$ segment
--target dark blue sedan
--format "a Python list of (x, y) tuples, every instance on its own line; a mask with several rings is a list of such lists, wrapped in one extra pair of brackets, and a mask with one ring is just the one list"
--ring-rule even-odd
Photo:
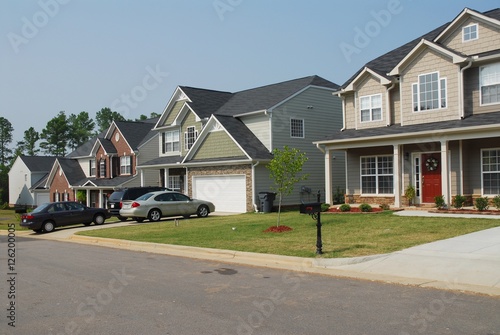
[(21, 216), (21, 226), (26, 227), (36, 232), (52, 232), (56, 227), (80, 224), (87, 226), (94, 222), (97, 226), (102, 224), (111, 216), (105, 208), (93, 208), (87, 207), (77, 202), (65, 201), (67, 202), (62, 202), (44, 203), (30, 213), (26, 213)]

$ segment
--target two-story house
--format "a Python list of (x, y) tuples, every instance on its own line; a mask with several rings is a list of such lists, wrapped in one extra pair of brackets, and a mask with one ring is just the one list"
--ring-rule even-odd
[[(452, 21), (368, 63), (344, 84), (337, 95), (342, 99), (343, 113), (343, 126), (324, 139), (316, 142), (325, 152), (326, 171), (333, 171), (330, 157), (335, 149), (345, 152), (347, 170), (346, 187), (346, 200), (350, 202), (387, 203), (398, 207), (402, 205), (405, 189), (411, 184), (416, 190), (415, 203), (420, 204), (433, 203), (436, 196), (443, 195), (448, 205), (456, 195), (465, 195), (470, 201), (478, 197), (491, 197), (500, 194), (500, 8), (482, 13), (466, 8)], [(327, 195), (331, 193), (332, 184), (326, 183)]]
[(123, 121), (113, 122), (107, 130), (84, 144), (65, 157), (56, 159), (45, 182), (46, 188), (50, 190), (50, 201), (77, 200), (77, 191), (83, 194), (88, 206), (95, 207), (104, 207), (107, 199), (114, 189), (118, 188), (151, 185), (159, 185), (159, 174), (150, 170), (138, 175), (136, 167), (142, 162), (148, 161), (157, 156), (157, 132), (151, 131), (157, 119), (152, 119), (141, 122)]
[[(296, 188), (294, 193), (285, 199), (285, 204), (298, 204), (302, 200), (308, 201), (315, 200), (317, 190), (323, 193), (325, 181), (324, 156), (312, 142), (326, 136), (332, 128), (341, 126), (341, 103), (339, 98), (333, 94), (339, 86), (318, 76), (310, 76), (233, 93), (182, 86), (177, 87), (154, 128), (159, 135), (157, 147), (158, 158), (136, 166), (140, 172), (160, 171), (162, 185), (185, 193), (193, 197), (214, 202), (217, 211), (238, 212), (253, 211), (260, 208), (261, 192), (271, 192), (272, 181), (266, 165), (272, 158), (272, 151), (276, 148), (282, 149), (285, 145), (297, 148), (306, 153), (308, 159), (302, 172), (309, 174), (309, 178)], [(327, 179), (343, 188), (344, 182), (343, 160), (341, 156), (331, 164), (336, 167)]]

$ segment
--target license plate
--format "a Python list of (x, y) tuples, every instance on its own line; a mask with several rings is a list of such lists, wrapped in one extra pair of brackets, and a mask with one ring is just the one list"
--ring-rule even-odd
[(113, 204), (110, 205), (111, 208), (115, 208), (115, 205)]

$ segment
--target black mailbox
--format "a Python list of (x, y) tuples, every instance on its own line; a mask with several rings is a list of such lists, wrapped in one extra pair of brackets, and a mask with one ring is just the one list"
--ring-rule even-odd
[(320, 202), (316, 202), (314, 203), (305, 203), (300, 205), (300, 213), (305, 214), (311, 214), (321, 212), (321, 204)]

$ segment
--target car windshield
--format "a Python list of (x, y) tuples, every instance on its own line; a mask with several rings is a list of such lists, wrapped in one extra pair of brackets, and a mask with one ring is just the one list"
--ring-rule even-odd
[(120, 191), (118, 192), (116, 191), (112, 193), (109, 199), (109, 201), (111, 201), (116, 202), (121, 200), (124, 192)]
[(32, 213), (36, 213), (41, 212), (51, 205), (50, 203), (46, 203), (42, 204), (33, 210)]
[(136, 200), (146, 200), (150, 198), (153, 194), (154, 193), (147, 193), (135, 199)]

